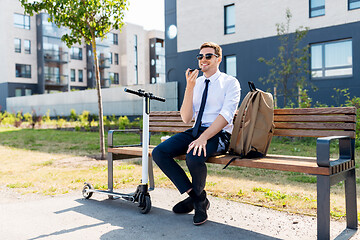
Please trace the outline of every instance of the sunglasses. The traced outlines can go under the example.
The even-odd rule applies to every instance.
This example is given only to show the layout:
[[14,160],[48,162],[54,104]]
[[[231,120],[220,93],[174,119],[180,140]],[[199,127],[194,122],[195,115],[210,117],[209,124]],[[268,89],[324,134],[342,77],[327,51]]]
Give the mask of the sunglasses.
[[[206,60],[210,60],[214,54],[215,57],[220,57],[216,54],[212,53],[209,53],[205,54],[205,56]],[[198,60],[202,60],[204,56],[204,54],[199,54],[196,56]]]

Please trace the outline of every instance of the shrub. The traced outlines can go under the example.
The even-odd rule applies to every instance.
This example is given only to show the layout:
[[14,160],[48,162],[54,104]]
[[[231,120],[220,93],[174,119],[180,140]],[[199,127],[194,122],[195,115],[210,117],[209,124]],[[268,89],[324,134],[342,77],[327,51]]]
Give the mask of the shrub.
[[123,116],[118,118],[118,123],[119,129],[124,129],[129,127],[130,125],[130,121],[127,116]]
[[70,117],[70,121],[75,121],[79,118],[78,117],[76,113],[75,109],[71,109],[69,119]]
[[84,110],[81,115],[78,116],[78,118],[80,121],[80,123],[81,127],[88,128],[90,127],[89,117],[90,113],[89,111]]
[[20,110],[16,115],[14,114],[15,115],[15,119],[14,126],[17,128],[19,128],[21,125],[23,121],[23,118],[22,113]]

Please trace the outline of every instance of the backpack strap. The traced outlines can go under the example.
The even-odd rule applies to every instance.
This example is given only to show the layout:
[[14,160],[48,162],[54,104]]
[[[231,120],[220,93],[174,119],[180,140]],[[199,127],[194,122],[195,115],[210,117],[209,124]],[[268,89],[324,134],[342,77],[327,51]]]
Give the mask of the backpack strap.
[[230,165],[234,160],[238,159],[242,159],[244,157],[242,156],[235,156],[237,157],[233,157],[223,168],[224,169],[228,167],[228,165]]
[[254,83],[250,81],[248,83],[251,93],[252,92],[256,91],[256,88]]

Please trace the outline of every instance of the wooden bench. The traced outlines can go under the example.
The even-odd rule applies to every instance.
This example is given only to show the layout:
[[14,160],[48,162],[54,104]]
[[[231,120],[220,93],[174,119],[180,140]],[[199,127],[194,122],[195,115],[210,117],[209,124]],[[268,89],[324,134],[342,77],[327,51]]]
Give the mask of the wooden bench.
[[[273,155],[267,155],[266,157],[253,159],[239,159],[232,162],[231,165],[254,168],[259,168],[275,170],[297,172],[315,175],[317,176],[317,227],[318,239],[330,239],[330,186],[339,182],[345,180],[346,213],[347,227],[339,236],[343,239],[348,239],[355,234],[358,226],[357,209],[355,167],[355,147],[356,125],[356,108],[352,107],[343,107],[335,108],[277,109],[274,112],[274,119],[275,127],[274,136],[303,137],[317,137],[316,157],[308,157]],[[157,112],[151,112],[149,118],[150,121],[149,132],[171,132],[175,133],[184,131],[192,127],[193,123],[186,124],[182,122],[179,111],[173,111],[167,112],[159,111]],[[112,174],[112,160],[120,156],[133,157],[142,155],[142,146],[130,146],[120,147],[113,144],[113,134],[117,131],[110,131],[108,137],[108,150],[109,174]],[[226,154],[208,158],[207,162],[217,164],[227,164],[234,156]],[[333,140],[339,140],[339,159],[336,160],[330,159],[330,142]],[[151,157],[151,151],[156,146],[150,146],[149,154]],[[153,176],[150,176],[150,185],[153,185]],[[113,187],[113,183],[109,181],[109,189]],[[185,159],[185,156],[178,156],[177,159]]]

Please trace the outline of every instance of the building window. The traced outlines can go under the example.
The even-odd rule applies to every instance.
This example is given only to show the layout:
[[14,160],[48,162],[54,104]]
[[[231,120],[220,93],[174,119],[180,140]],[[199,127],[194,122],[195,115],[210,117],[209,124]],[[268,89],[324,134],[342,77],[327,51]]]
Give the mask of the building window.
[[119,84],[119,73],[114,73],[110,72],[109,75],[110,80],[112,84]]
[[32,90],[30,89],[25,89],[25,96],[29,96],[32,95]]
[[24,50],[25,54],[31,54],[31,41],[29,40],[24,40]]
[[25,29],[30,29],[30,16],[28,16],[21,14],[14,13],[14,26],[18,28]]
[[229,75],[236,77],[237,75],[237,70],[236,72],[237,67],[236,62],[236,56],[234,55],[228,55],[230,56],[225,56],[225,72]]
[[114,59],[115,65],[119,65],[119,55],[116,53],[114,53]]
[[114,73],[114,84],[119,84],[119,73]]
[[134,84],[138,84],[138,50],[137,35],[134,35],[134,73],[135,79]]
[[311,44],[311,73],[313,79],[322,78],[334,77],[339,76],[351,76],[353,71],[352,56],[352,42],[351,38],[346,40],[334,41],[330,42],[315,44]]
[[348,0],[348,8],[349,10],[356,9],[360,8],[360,0]]
[[15,64],[16,76],[16,77],[23,78],[31,78],[31,65],[19,64]]
[[309,8],[310,12],[310,18],[314,17],[321,16],[325,15],[325,0],[309,0],[309,4],[310,4]]
[[15,38],[14,40],[14,44],[15,52],[17,53],[21,53],[21,39]]
[[78,73],[78,80],[79,82],[83,82],[83,70],[80,70],[79,68]]
[[71,48],[71,53],[70,55],[71,59],[80,60],[82,60],[82,48],[74,47]]
[[114,33],[111,35],[113,35],[112,42],[114,45],[118,45],[118,34]]
[[109,53],[109,60],[110,64],[113,64],[113,55],[110,51]]
[[23,96],[22,95],[22,89],[18,88],[16,88],[15,91],[15,97]]
[[75,69],[71,69],[70,72],[71,70],[71,82],[75,82]]
[[224,7],[224,33],[226,34],[230,34],[235,33],[235,6],[236,5],[232,4]]

